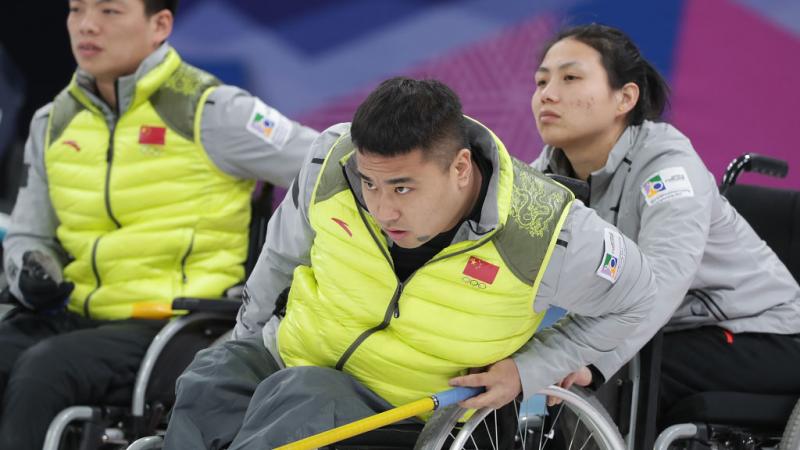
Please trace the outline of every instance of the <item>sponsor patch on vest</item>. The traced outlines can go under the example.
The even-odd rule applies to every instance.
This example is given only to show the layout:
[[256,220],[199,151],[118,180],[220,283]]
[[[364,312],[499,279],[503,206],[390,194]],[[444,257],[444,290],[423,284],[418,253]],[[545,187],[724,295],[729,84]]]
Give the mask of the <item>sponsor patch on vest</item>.
[[626,252],[623,236],[617,231],[609,228],[604,228],[604,250],[602,259],[596,273],[599,276],[611,282],[612,284],[616,282],[621,272]]
[[496,277],[500,267],[471,255],[462,273],[467,276],[491,285]]
[[333,221],[346,231],[349,236],[352,237],[352,233],[350,229],[348,224],[342,220],[337,218],[331,217],[332,222]]
[[154,126],[142,125],[140,128],[139,139],[139,144],[150,145],[165,145],[166,127]]
[[72,140],[66,140],[62,142],[64,143],[63,144],[68,146],[75,150],[77,152],[79,152],[81,149],[79,145],[76,141]]
[[661,202],[683,197],[694,197],[693,189],[685,170],[683,167],[673,167],[661,170],[649,176],[642,186],[641,190],[648,205],[656,204]]
[[246,130],[268,143],[277,147],[282,147],[286,142],[293,126],[292,122],[276,110],[263,103],[260,99],[256,99],[253,110],[246,126]]

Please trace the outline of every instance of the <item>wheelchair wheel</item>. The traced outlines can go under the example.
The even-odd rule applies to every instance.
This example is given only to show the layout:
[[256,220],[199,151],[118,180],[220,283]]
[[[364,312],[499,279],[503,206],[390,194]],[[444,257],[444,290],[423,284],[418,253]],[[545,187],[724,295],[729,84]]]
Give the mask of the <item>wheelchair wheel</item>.
[[795,406],[788,420],[780,443],[778,449],[781,450],[800,450],[800,399]]
[[564,402],[552,409],[549,415],[526,417],[516,420],[519,416],[519,404],[514,402],[499,410],[483,409],[476,411],[467,422],[459,424],[458,420],[467,411],[456,406],[448,408],[433,416],[428,422],[419,437],[415,449],[436,450],[444,448],[454,449],[589,450],[625,450],[625,444],[613,422],[600,404],[587,396],[552,386],[544,390],[540,394],[555,396]]

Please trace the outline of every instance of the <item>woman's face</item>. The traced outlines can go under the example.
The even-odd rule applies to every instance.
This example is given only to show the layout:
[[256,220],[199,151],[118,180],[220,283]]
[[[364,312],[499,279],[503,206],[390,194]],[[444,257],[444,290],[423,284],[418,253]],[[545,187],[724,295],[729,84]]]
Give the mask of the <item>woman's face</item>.
[[615,91],[610,88],[607,74],[602,64],[600,53],[590,46],[569,37],[553,45],[547,52],[535,75],[536,89],[532,98],[532,109],[538,129],[544,143],[567,150],[574,147],[586,147],[610,133],[616,133],[622,122],[625,113],[621,107],[622,95],[620,91]]

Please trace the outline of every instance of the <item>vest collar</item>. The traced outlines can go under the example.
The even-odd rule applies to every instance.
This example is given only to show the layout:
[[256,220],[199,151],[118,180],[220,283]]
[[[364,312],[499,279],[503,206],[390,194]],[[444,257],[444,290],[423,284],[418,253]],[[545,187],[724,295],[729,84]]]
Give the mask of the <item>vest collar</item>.
[[[170,44],[164,43],[144,59],[135,72],[117,79],[117,110],[119,116],[147,100],[151,94],[161,86],[171,73],[175,71],[182,61]],[[117,116],[101,98],[97,90],[94,76],[79,68],[75,72],[69,91],[82,103],[91,110],[100,111],[107,116]]]

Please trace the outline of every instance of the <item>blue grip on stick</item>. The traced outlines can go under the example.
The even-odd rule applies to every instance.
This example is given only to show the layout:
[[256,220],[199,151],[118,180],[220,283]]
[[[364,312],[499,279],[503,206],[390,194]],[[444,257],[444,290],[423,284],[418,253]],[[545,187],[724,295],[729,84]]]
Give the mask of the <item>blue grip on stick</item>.
[[457,387],[433,395],[435,407],[437,409],[451,405],[475,396],[485,392],[485,387]]

